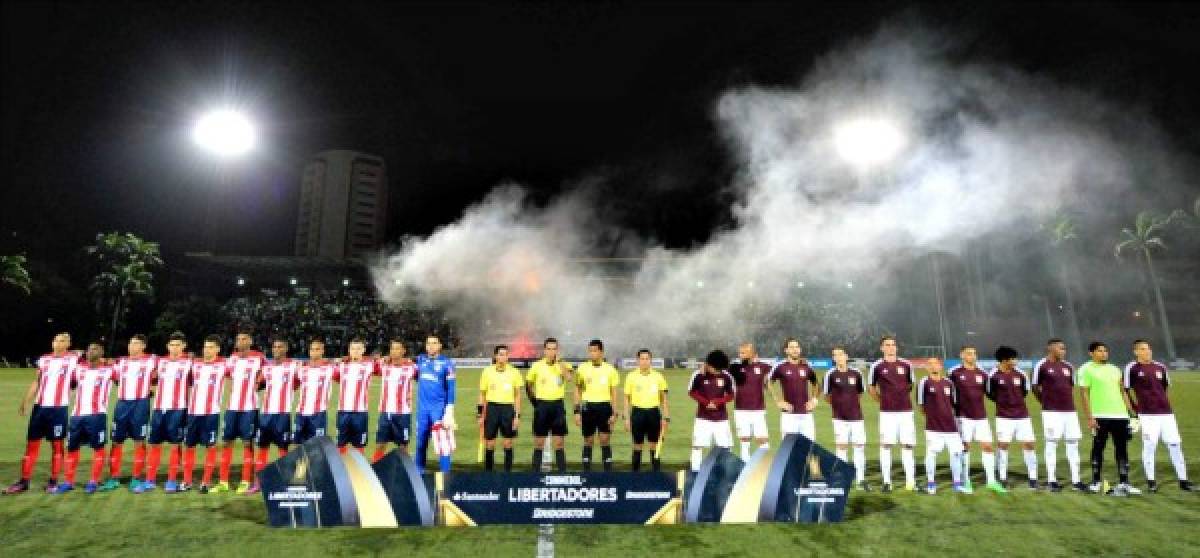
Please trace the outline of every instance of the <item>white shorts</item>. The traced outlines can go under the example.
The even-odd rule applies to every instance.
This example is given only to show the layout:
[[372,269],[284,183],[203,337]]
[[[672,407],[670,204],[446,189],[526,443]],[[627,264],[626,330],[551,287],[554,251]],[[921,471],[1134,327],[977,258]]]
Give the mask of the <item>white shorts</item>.
[[1140,415],[1141,433],[1143,443],[1150,443],[1154,444],[1161,440],[1164,444],[1181,444],[1181,439],[1175,416],[1172,414],[1167,415]]
[[734,410],[735,427],[739,438],[747,438],[768,439],[768,433],[765,410],[738,410]]
[[927,452],[937,453],[945,449],[951,454],[960,454],[963,450],[962,436],[956,432],[939,432],[926,430],[925,434]]
[[987,419],[973,419],[958,417],[958,423],[962,441],[968,443],[972,442],[987,443],[992,443],[993,439],[990,425]]
[[728,420],[720,421],[714,421],[698,418],[694,420],[693,435],[693,447],[707,447],[711,445],[715,445],[719,447],[728,448],[732,447],[732,438]]
[[1042,411],[1042,418],[1043,432],[1045,440],[1079,440],[1082,436],[1079,421],[1075,412],[1071,411]]
[[916,444],[915,426],[912,411],[886,412],[881,411],[879,415],[880,427],[880,443],[890,445],[898,443],[911,446]]
[[1020,442],[1032,442],[1036,441],[1032,425],[1032,420],[1029,418],[1015,419],[999,418],[996,418],[996,437],[998,442],[1003,443],[1009,443],[1015,439]]
[[813,417],[810,413],[780,413],[780,427],[782,435],[793,434],[801,434],[811,441],[815,441],[815,425]]
[[848,421],[832,419],[835,440],[835,444],[842,445],[852,444],[859,445],[865,445],[866,441],[865,425],[865,421],[860,420],[856,421]]

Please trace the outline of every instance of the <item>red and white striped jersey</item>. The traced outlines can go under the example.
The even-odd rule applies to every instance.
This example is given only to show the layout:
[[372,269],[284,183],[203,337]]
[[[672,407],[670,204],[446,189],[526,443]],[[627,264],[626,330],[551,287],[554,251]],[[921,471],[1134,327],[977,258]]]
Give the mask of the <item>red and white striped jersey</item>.
[[257,390],[260,371],[265,361],[265,357],[261,352],[253,351],[248,351],[244,356],[234,353],[227,358],[230,363],[231,392],[228,410],[235,411],[252,411],[258,409]]
[[389,413],[408,414],[412,412],[412,390],[417,371],[416,364],[407,358],[396,364],[392,364],[385,361],[380,362],[382,380],[381,395],[379,410],[383,413]]
[[144,355],[140,357],[123,357],[117,360],[114,366],[118,387],[118,399],[123,400],[148,399],[152,375],[156,367],[158,357],[151,355]]
[[47,354],[39,358],[37,362],[38,376],[38,386],[35,399],[35,404],[44,407],[64,407],[68,406],[70,386],[72,379],[73,368],[80,360],[79,354],[68,352],[61,355]]
[[289,359],[266,362],[262,369],[262,377],[265,390],[263,397],[262,414],[289,414],[291,410],[292,395],[296,386],[295,377],[299,362]]
[[188,389],[193,360],[185,357],[176,359],[164,357],[158,359],[154,380],[157,386],[154,404],[154,409],[163,410],[183,410],[188,408]]
[[77,364],[73,367],[73,382],[76,392],[75,406],[72,416],[79,416],[103,414],[107,412],[108,402],[115,373],[113,366],[108,363],[102,362],[96,365],[84,361]]
[[334,379],[339,382],[340,394],[338,412],[368,412],[368,394],[371,377],[379,373],[379,362],[371,358],[358,361],[343,361],[339,363]]
[[300,391],[300,398],[296,414],[309,416],[326,411],[329,392],[337,366],[335,362],[327,361],[314,362],[310,361],[299,366],[295,381]]
[[195,360],[192,365],[192,391],[188,414],[192,416],[217,414],[221,411],[224,380],[230,375],[232,365],[225,359],[219,357],[211,362],[206,362],[200,359]]

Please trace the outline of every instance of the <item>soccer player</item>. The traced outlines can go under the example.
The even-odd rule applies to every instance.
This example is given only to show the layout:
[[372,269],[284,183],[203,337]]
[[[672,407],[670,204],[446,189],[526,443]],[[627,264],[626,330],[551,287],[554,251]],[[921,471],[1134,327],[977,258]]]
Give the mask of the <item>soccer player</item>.
[[[288,358],[289,348],[288,342],[282,338],[275,338],[272,343],[272,359],[262,366],[260,387],[264,389],[261,412],[258,418],[258,426],[255,437],[255,443],[257,450],[254,461],[255,471],[261,471],[266,465],[271,444],[276,446],[279,458],[286,455],[291,438],[291,427],[292,397],[296,387],[296,375],[299,363]],[[247,493],[254,494],[259,492],[261,488],[256,476]]]
[[230,394],[228,407],[225,411],[219,474],[220,482],[212,488],[213,492],[230,491],[230,474],[234,441],[241,440],[243,458],[241,479],[236,490],[236,494],[245,494],[250,490],[254,467],[254,450],[253,443],[258,422],[258,408],[257,391],[262,368],[265,362],[265,355],[252,349],[252,331],[242,330],[235,336],[235,351],[227,358],[230,368]]
[[886,335],[881,338],[880,346],[883,357],[872,364],[868,374],[869,395],[880,404],[879,420],[880,426],[880,459],[882,474],[882,492],[891,492],[892,447],[898,442],[902,445],[902,462],[906,478],[905,490],[915,491],[915,464],[914,449],[916,441],[915,427],[910,393],[914,384],[912,363],[897,356],[898,347],[895,337]]
[[230,376],[232,364],[220,356],[220,336],[210,335],[204,339],[201,359],[193,361],[191,369],[192,387],[190,401],[187,412],[187,420],[183,461],[183,482],[178,488],[179,492],[191,491],[196,454],[196,446],[203,444],[206,449],[200,493],[207,494],[210,490],[217,454],[215,450],[216,438],[220,422],[225,380]]
[[1074,403],[1075,381],[1075,371],[1072,365],[1065,361],[1066,347],[1062,339],[1054,338],[1047,341],[1046,356],[1035,364],[1031,381],[1032,391],[1041,404],[1046,466],[1048,487],[1051,492],[1059,492],[1063,489],[1056,479],[1057,444],[1060,439],[1065,442],[1065,451],[1070,470],[1071,482],[1074,490],[1082,491],[1088,488],[1080,481],[1080,465],[1079,444],[1081,433]]
[[866,441],[865,424],[860,404],[860,398],[865,389],[862,375],[859,370],[848,366],[848,354],[844,346],[835,346],[832,351],[833,368],[828,371],[824,378],[822,391],[832,410],[832,422],[835,439],[835,454],[840,460],[846,461],[848,448],[853,444],[853,461],[856,471],[856,485],[859,490],[869,491],[870,489],[865,479],[865,447]]
[[313,437],[326,435],[327,427],[327,408],[329,392],[337,364],[324,358],[325,343],[322,339],[314,338],[309,345],[309,360],[299,366],[295,380],[300,393],[296,413],[296,421],[293,438],[296,444],[303,444]]
[[513,462],[513,454],[512,443],[517,434],[519,424],[521,405],[521,390],[524,385],[524,380],[519,370],[508,364],[508,346],[498,344],[493,350],[493,364],[484,369],[480,378],[480,393],[476,407],[478,424],[483,432],[485,441],[485,471],[492,471],[494,467],[494,452],[495,440],[498,433],[503,436],[504,460],[504,470],[511,473]]
[[394,443],[405,453],[411,437],[412,409],[413,390],[417,372],[416,364],[406,356],[407,349],[402,339],[391,339],[388,356],[380,362],[382,388],[380,396],[379,416],[375,442],[376,446],[372,461],[377,461],[386,455],[388,443]]
[[454,412],[456,388],[456,370],[452,360],[441,353],[442,345],[440,337],[435,334],[428,334],[425,340],[426,353],[417,357],[418,372],[417,393],[417,435],[416,446],[418,471],[424,472],[427,447],[431,437],[434,441],[435,449],[439,456],[439,468],[444,473],[449,473],[454,445],[453,431],[456,427]]
[[106,459],[107,404],[115,374],[112,365],[103,359],[104,346],[96,341],[87,346],[86,360],[75,365],[72,369],[72,383],[76,396],[68,432],[65,481],[57,487],[55,494],[63,494],[73,489],[81,448],[85,443],[93,449],[93,462],[90,480],[85,486],[85,492],[90,494],[96,492]]
[[627,375],[623,389],[625,396],[625,428],[632,433],[632,471],[640,471],[643,445],[648,445],[651,458],[652,471],[659,471],[661,464],[656,452],[662,432],[670,421],[667,398],[668,384],[660,372],[652,368],[652,353],[644,348],[637,351],[637,368]]
[[1007,346],[999,346],[994,353],[998,368],[993,369],[986,384],[986,395],[996,403],[996,434],[998,449],[997,471],[1000,483],[1010,489],[1007,481],[1009,444],[1014,438],[1022,444],[1025,462],[1028,470],[1029,487],[1034,490],[1038,490],[1036,442],[1031,420],[1026,403],[1026,396],[1029,391],[1029,382],[1024,372],[1016,367],[1018,355],[1016,350]]
[[757,360],[757,352],[753,343],[743,342],[738,347],[739,360],[730,366],[729,372],[735,383],[734,419],[737,436],[739,440],[740,454],[743,461],[749,461],[751,453],[750,445],[752,437],[755,443],[754,447],[768,447],[769,437],[766,419],[764,396],[771,370],[770,365]]
[[615,413],[612,404],[618,400],[617,388],[620,384],[620,377],[616,368],[604,360],[604,349],[602,340],[592,339],[588,345],[589,360],[579,365],[576,372],[576,384],[574,390],[574,396],[577,403],[574,411],[576,425],[581,426],[584,442],[582,453],[583,471],[590,471],[595,436],[598,432],[602,453],[604,471],[612,471],[612,453],[610,442],[612,427],[615,421],[622,418]]
[[689,382],[689,396],[697,402],[697,410],[693,428],[693,443],[690,460],[692,471],[698,471],[703,457],[703,450],[712,445],[721,448],[731,448],[732,442],[726,404],[734,399],[734,382],[732,377],[727,371],[730,363],[727,355],[719,349],[709,352],[701,369],[695,372]]
[[[984,401],[988,374],[977,366],[977,348],[965,344],[960,350],[960,356],[962,363],[950,372],[949,377],[954,385],[957,398],[955,408],[959,432],[964,443],[968,445],[973,442],[981,449],[981,459],[985,474],[987,489],[997,493],[1006,493],[1004,486],[997,482],[995,476],[995,456],[992,443],[993,438]],[[970,481],[969,454],[969,446],[962,453],[961,478],[964,487],[969,491],[974,491]]]
[[961,454],[963,450],[962,439],[958,431],[954,410],[957,402],[957,398],[953,383],[943,373],[943,366],[939,359],[934,358],[927,361],[928,375],[921,379],[917,387],[917,403],[925,419],[926,449],[925,463],[927,476],[926,492],[931,495],[936,493],[937,487],[935,478],[937,455],[945,448],[949,454],[953,490],[960,493],[971,494],[972,490],[963,486],[961,472]]
[[148,424],[150,413],[150,391],[153,373],[157,365],[157,356],[145,354],[146,344],[146,335],[136,334],[131,337],[128,343],[128,356],[118,359],[114,367],[119,388],[111,433],[110,478],[98,488],[101,492],[119,488],[124,440],[131,437],[135,443],[132,475],[129,488],[136,493],[141,492],[141,478],[144,473],[146,450],[145,440],[148,433]]
[[[798,340],[789,338],[784,343],[785,360],[777,365],[769,373],[771,395],[780,412],[781,435],[800,434],[815,442],[815,426],[812,412],[819,403],[818,382],[817,375],[802,356],[802,350]],[[782,401],[774,389],[775,382],[780,383],[783,394]],[[741,390],[737,389],[737,394],[741,395]]]
[[68,424],[68,399],[73,369],[80,359],[79,353],[70,351],[71,337],[69,333],[58,333],[52,339],[51,346],[52,352],[39,358],[37,362],[37,378],[31,383],[18,408],[18,414],[24,416],[32,403],[27,432],[27,445],[22,459],[21,478],[5,489],[4,494],[15,494],[26,492],[29,488],[33,470],[36,464],[42,440],[50,440],[52,449],[50,474],[44,490],[49,494],[56,490],[58,477],[64,460],[64,440]]
[[1130,485],[1128,472],[1129,466],[1127,447],[1131,432],[1130,417],[1135,416],[1127,394],[1122,388],[1122,372],[1108,361],[1108,348],[1103,342],[1093,341],[1087,346],[1091,360],[1081,366],[1078,372],[1078,386],[1084,412],[1093,435],[1091,454],[1093,481],[1089,488],[1091,493],[1099,493],[1103,488],[1102,477],[1103,454],[1109,435],[1113,440],[1119,478],[1119,484],[1107,493],[1115,496],[1140,495],[1140,490]]
[[551,435],[555,454],[555,463],[557,472],[566,472],[566,458],[564,442],[567,431],[567,424],[564,403],[566,382],[572,378],[572,368],[570,364],[559,359],[559,344],[556,338],[550,337],[543,342],[543,358],[533,363],[526,377],[525,387],[534,409],[533,423],[534,445],[532,465],[535,472],[541,470],[546,437]]
[[362,453],[366,445],[368,432],[368,396],[371,377],[379,374],[379,362],[365,357],[366,343],[361,339],[352,339],[348,347],[348,356],[338,364],[334,377],[335,381],[339,382],[339,404],[336,422],[338,432],[337,445],[340,453],[345,453],[349,444]]
[[1150,343],[1142,338],[1133,343],[1134,360],[1125,367],[1123,385],[1134,408],[1138,413],[1142,435],[1144,469],[1150,492],[1158,492],[1158,486],[1155,476],[1155,453],[1160,439],[1166,446],[1177,476],[1181,490],[1190,492],[1196,490],[1188,478],[1179,430],[1167,394],[1170,381],[1169,371],[1165,365],[1153,359]]
[[151,383],[156,386],[148,436],[149,448],[145,480],[134,492],[154,491],[163,442],[172,444],[169,457],[167,481],[164,485],[164,492],[173,493],[178,491],[179,486],[176,482],[183,450],[182,445],[187,418],[188,396],[193,360],[185,355],[186,339],[182,332],[176,331],[169,336],[167,344],[167,356],[158,360]]

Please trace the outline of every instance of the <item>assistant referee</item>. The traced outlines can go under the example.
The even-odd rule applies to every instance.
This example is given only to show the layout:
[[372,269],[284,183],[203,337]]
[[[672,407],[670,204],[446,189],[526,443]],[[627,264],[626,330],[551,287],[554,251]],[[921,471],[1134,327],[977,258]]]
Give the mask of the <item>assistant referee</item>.
[[666,423],[670,422],[668,405],[666,396],[668,388],[666,380],[660,372],[651,368],[652,354],[648,349],[640,349],[637,354],[637,368],[629,373],[624,384],[626,418],[625,428],[632,433],[632,471],[640,471],[643,444],[648,444],[652,462],[652,471],[660,471],[660,461],[656,454],[656,449]]
[[505,344],[494,347],[493,364],[484,369],[480,381],[480,392],[477,408],[477,421],[484,434],[486,448],[485,455],[485,470],[492,471],[494,466],[494,447],[497,434],[503,435],[504,459],[504,471],[511,471],[513,463],[513,439],[517,434],[521,405],[520,391],[525,382],[519,371],[508,363],[508,348]]
[[594,437],[598,431],[602,453],[604,470],[612,471],[612,453],[610,443],[611,430],[614,422],[621,417],[615,415],[612,404],[618,399],[617,390],[620,383],[619,374],[614,366],[604,360],[603,344],[601,340],[595,339],[588,343],[589,360],[579,365],[576,375],[575,398],[577,404],[574,411],[576,424],[581,427],[584,440],[582,455],[583,471],[590,471]]

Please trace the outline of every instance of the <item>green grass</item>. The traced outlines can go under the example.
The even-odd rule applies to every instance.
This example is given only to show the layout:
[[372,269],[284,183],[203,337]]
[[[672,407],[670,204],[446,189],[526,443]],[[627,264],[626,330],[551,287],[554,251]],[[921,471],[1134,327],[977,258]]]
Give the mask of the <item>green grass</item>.
[[[732,556],[802,552],[863,556],[896,556],[934,554],[1044,557],[1086,555],[1171,556],[1200,555],[1200,495],[1179,493],[1165,449],[1160,448],[1157,472],[1163,488],[1159,494],[1123,499],[1074,494],[1031,493],[1019,488],[1006,498],[986,493],[963,497],[944,491],[937,495],[852,493],[847,521],[837,525],[803,526],[787,524],[632,527],[624,526],[558,526],[554,537],[559,556],[601,555],[608,556]],[[231,495],[165,494],[132,495],[125,490],[106,494],[49,496],[39,492],[48,471],[49,449],[44,446],[31,493],[0,499],[0,547],[6,556],[135,554],[276,556],[385,555],[431,556],[434,552],[452,556],[530,556],[536,552],[535,527],[487,527],[475,529],[313,530],[276,530],[265,527],[262,498]],[[27,420],[14,411],[33,374],[28,370],[0,371],[0,481],[10,482],[18,476]],[[1190,460],[1189,477],[1200,480],[1200,374],[1176,373],[1171,395]],[[677,417],[669,433],[663,461],[672,469],[686,467],[693,406],[684,392],[687,371],[670,371],[672,416]],[[473,416],[478,370],[460,371],[456,469],[478,469],[474,461],[477,438]],[[530,424],[524,420],[516,446],[518,463],[527,468],[531,453]],[[822,404],[817,413],[817,442],[827,444],[833,439],[828,407]],[[630,437],[619,428],[613,443],[619,467],[628,467]],[[1133,483],[1144,486],[1139,440],[1130,446]],[[878,487],[877,447],[868,447],[868,479]],[[568,460],[577,464],[581,450],[577,427],[568,440]],[[876,435],[875,404],[864,398],[869,440]],[[1016,450],[1009,466],[1015,481],[1024,481],[1024,464]],[[91,463],[90,450],[84,449],[79,474],[85,479]],[[972,460],[977,486],[982,478],[977,454]],[[948,478],[944,455],[938,474],[944,487]],[[919,479],[923,479],[923,448],[917,449]],[[1116,480],[1110,452],[1106,476]],[[769,425],[777,435],[778,419],[772,410]],[[1060,457],[1059,478],[1068,473],[1066,461]],[[898,455],[892,472],[902,476]],[[1088,441],[1083,442],[1086,480]]]

